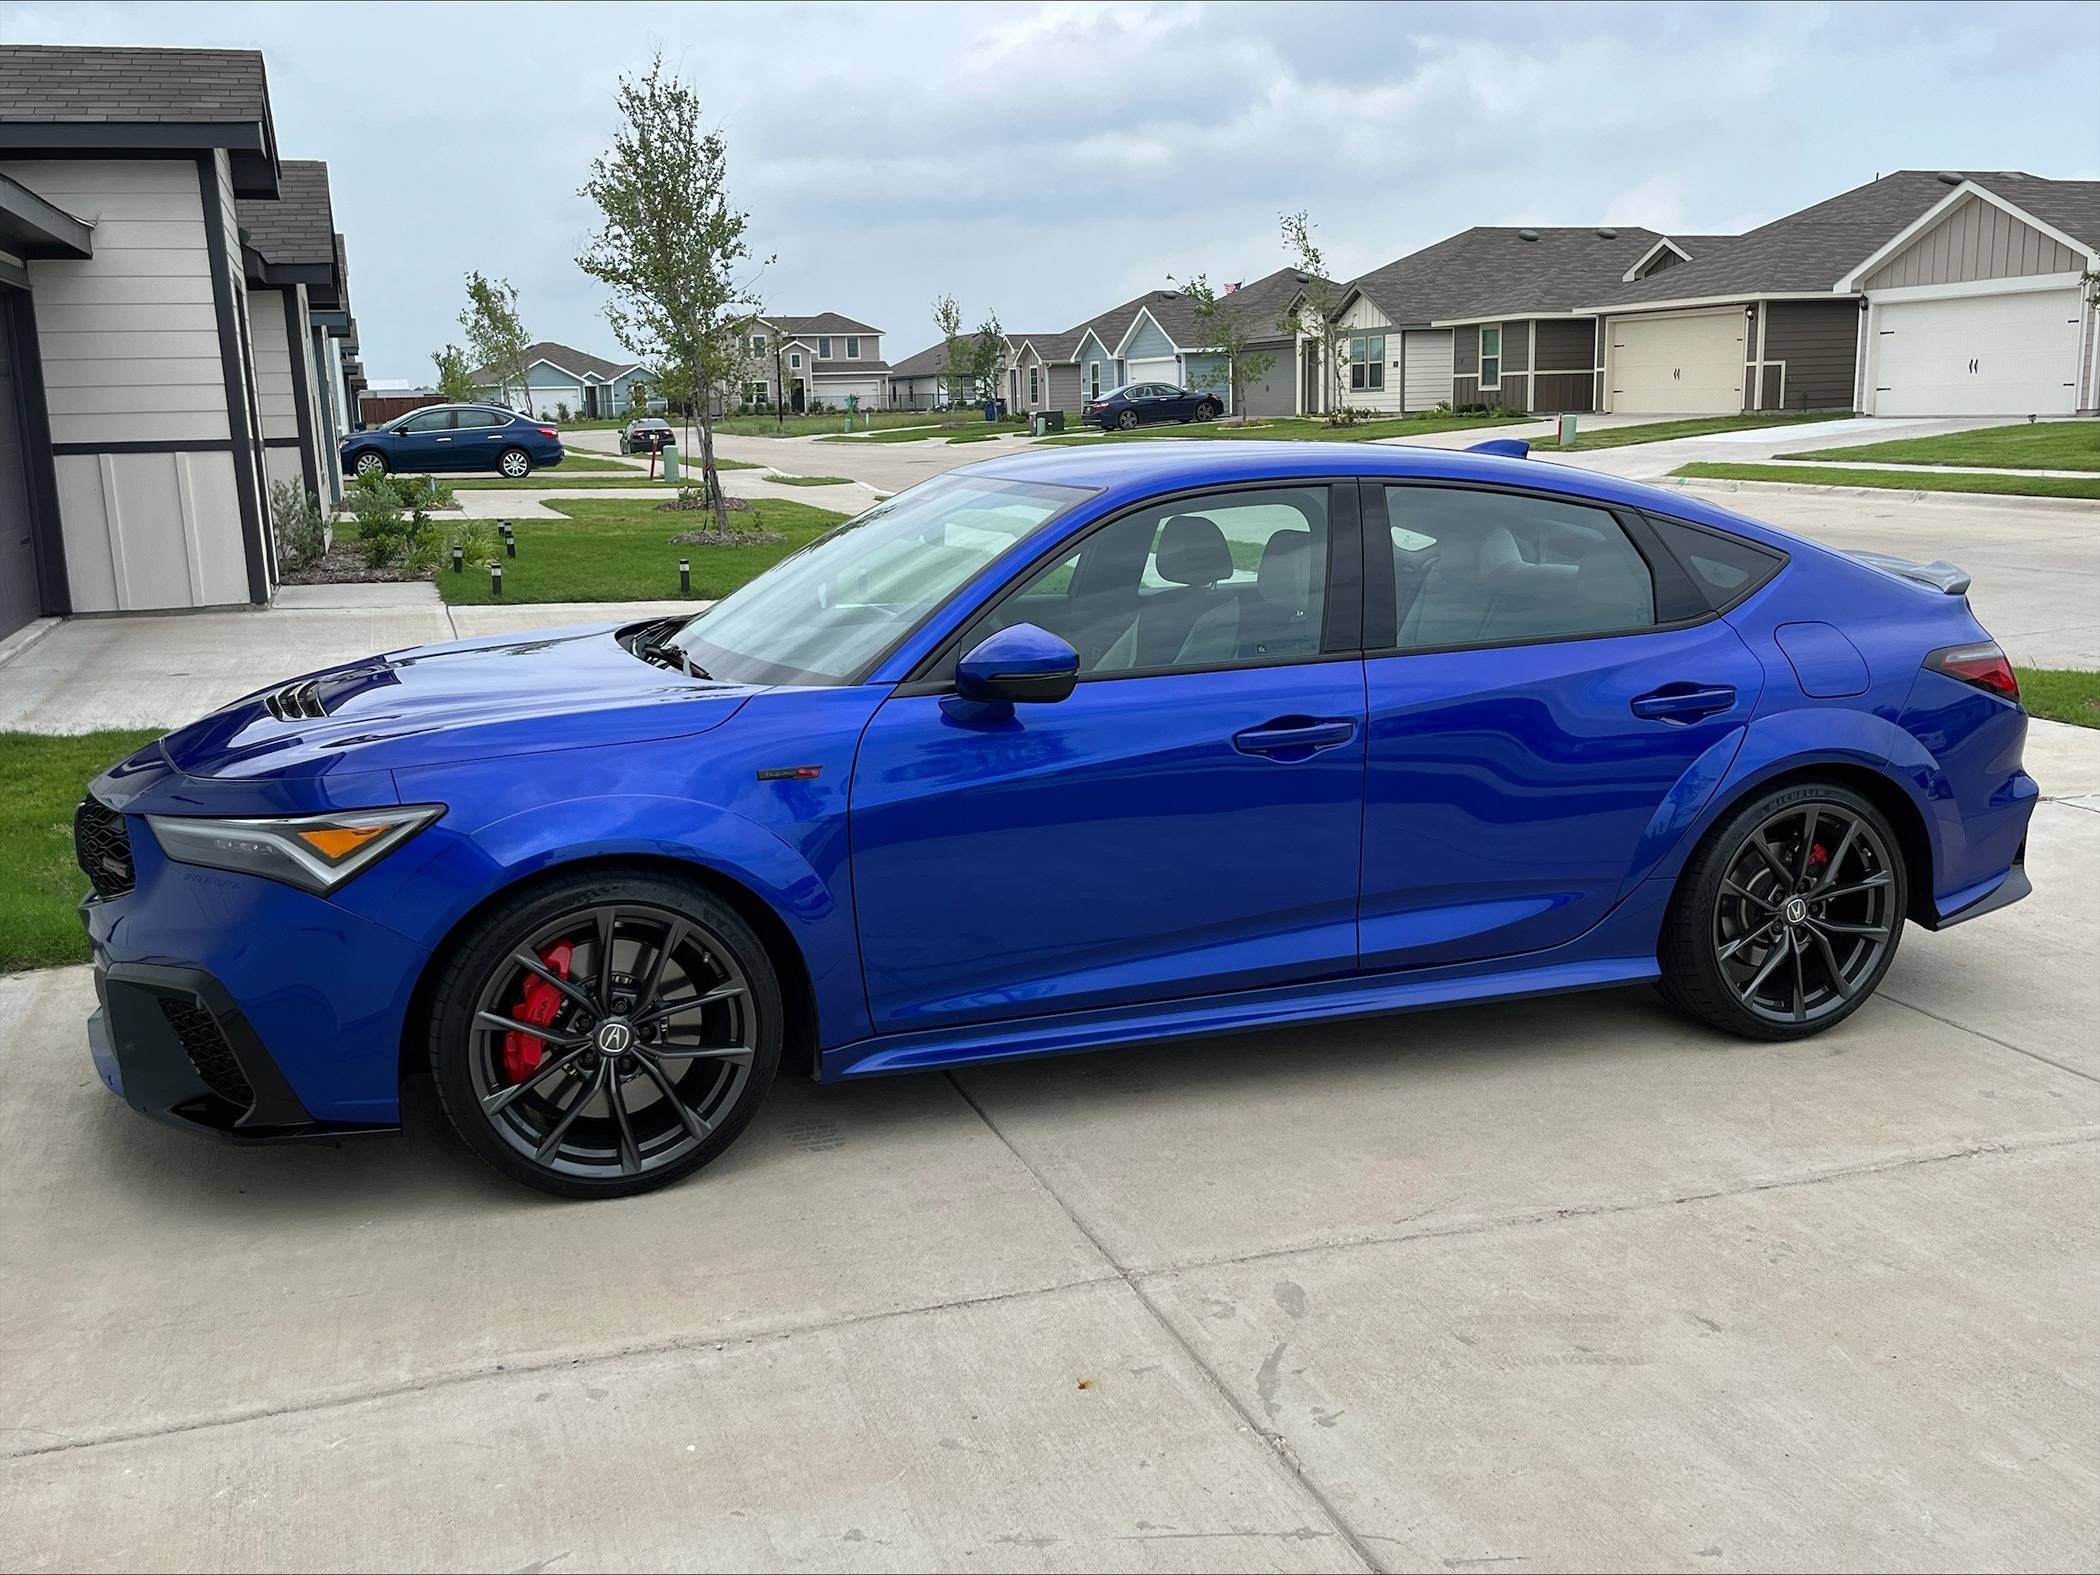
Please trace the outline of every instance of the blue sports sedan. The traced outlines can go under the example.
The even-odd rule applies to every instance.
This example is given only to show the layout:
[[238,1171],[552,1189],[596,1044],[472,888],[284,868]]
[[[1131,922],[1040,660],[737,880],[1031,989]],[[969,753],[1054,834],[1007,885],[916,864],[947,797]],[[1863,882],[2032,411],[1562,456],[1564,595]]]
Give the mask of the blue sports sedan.
[[1137,383],[1119,387],[1086,402],[1081,409],[1082,424],[1108,429],[1133,430],[1144,424],[1216,420],[1223,406],[1215,394],[1189,390],[1173,384]]
[[105,1084],[142,1111],[240,1139],[394,1127],[404,1072],[427,1067],[463,1142],[507,1176],[567,1196],[631,1194],[691,1173],[733,1141],[784,1066],[823,1081],[1530,994],[1652,983],[1700,1025],[1755,1040],[1790,1040],[1836,1027],[1877,988],[1909,922],[1942,929],[2019,900],[2035,783],[2021,767],[2026,720],[2009,663],[1969,610],[1958,569],[1834,551],[1686,497],[1502,453],[1233,442],[1150,444],[1005,457],[931,479],[848,522],[701,614],[411,648],[273,685],[143,749],[96,780],[75,821],[100,998],[88,1038]]
[[375,428],[351,432],[339,446],[344,473],[362,478],[393,473],[439,473],[491,471],[513,479],[523,479],[535,469],[559,466],[566,455],[556,426],[500,407],[475,405],[437,405],[420,408]]

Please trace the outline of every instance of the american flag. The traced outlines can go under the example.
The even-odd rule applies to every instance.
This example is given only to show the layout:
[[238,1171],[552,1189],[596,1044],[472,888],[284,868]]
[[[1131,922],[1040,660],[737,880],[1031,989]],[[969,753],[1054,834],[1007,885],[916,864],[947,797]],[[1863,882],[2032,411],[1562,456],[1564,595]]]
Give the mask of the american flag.
[[1241,289],[1243,282],[1230,282],[1225,287],[1225,293],[1229,294],[1234,293]]

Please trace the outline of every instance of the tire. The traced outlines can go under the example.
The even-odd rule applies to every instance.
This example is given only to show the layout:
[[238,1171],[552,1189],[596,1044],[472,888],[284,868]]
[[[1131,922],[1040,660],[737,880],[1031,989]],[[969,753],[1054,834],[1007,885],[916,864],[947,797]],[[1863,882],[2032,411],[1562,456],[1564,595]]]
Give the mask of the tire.
[[529,454],[521,448],[511,447],[504,450],[498,455],[497,468],[500,474],[511,479],[522,479],[530,474],[533,467]]
[[1865,798],[1832,782],[1808,782],[1771,792],[1739,807],[1704,837],[1679,879],[1659,938],[1660,989],[1675,1006],[1703,1022],[1740,1037],[1770,1041],[1798,1040],[1834,1027],[1868,1000],[1895,958],[1907,909],[1907,873],[1896,837],[1884,816]]
[[[499,902],[460,939],[434,987],[427,1039],[432,1073],[447,1116],[466,1147],[507,1177],[543,1192],[570,1198],[608,1198],[655,1190],[692,1174],[724,1151],[745,1128],[773,1081],[780,1059],[784,1012],[777,971],[755,933],[737,913],[697,882],[647,871],[598,869],[557,878]],[[612,1013],[603,1013],[600,955],[610,913]],[[486,1014],[548,1029],[543,1038],[489,1025]],[[691,1004],[651,1020],[667,999]],[[528,954],[540,963],[530,970],[517,959]]]
[[1213,403],[1207,401],[1198,405],[1195,415],[1195,419],[1200,422],[1208,422],[1215,421],[1220,414],[1220,407]]
[[1122,430],[1128,431],[1135,430],[1140,424],[1140,418],[1134,410],[1126,409],[1116,417],[1116,425]]
[[353,463],[354,476],[361,478],[380,477],[388,474],[389,467],[384,456],[375,450],[367,450],[358,454]]

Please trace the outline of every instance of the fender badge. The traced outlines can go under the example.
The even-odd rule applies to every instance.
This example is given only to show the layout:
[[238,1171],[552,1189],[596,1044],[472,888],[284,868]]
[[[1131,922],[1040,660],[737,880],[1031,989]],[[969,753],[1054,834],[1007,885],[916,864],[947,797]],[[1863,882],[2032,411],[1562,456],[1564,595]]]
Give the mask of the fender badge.
[[813,780],[820,776],[824,767],[820,765],[806,765],[793,767],[760,769],[756,774],[757,780],[762,781],[795,780]]

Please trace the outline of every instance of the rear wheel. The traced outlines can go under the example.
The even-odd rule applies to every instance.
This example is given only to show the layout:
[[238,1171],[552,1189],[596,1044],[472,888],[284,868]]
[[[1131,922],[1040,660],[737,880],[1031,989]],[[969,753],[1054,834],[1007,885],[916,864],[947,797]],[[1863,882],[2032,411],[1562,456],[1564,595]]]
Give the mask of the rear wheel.
[[502,475],[511,479],[521,479],[529,475],[532,468],[531,458],[524,449],[514,447],[505,449],[499,456],[497,468]]
[[374,479],[387,475],[388,467],[385,458],[376,451],[366,450],[358,455],[354,463],[354,472],[357,477],[363,479]]
[[1116,425],[1126,431],[1136,429],[1140,423],[1137,413],[1130,409],[1126,409],[1118,415]]
[[498,907],[477,924],[445,970],[434,996],[429,1039],[432,1070],[448,1115],[466,1146],[510,1178],[549,1193],[582,1199],[651,1191],[692,1173],[724,1150],[746,1126],[776,1074],[784,1014],[777,976],[758,938],[736,913],[696,883],[649,873],[591,872],[551,882]]
[[1676,1006],[1714,1026],[1745,1037],[1770,1040],[1798,1039],[1829,1028],[1855,1011],[1877,987],[1895,956],[1907,905],[1906,872],[1887,821],[1869,801],[1832,783],[1808,783],[1779,790],[1739,809],[1710,834],[1681,875],[1663,930],[1660,949],[1662,991]]

